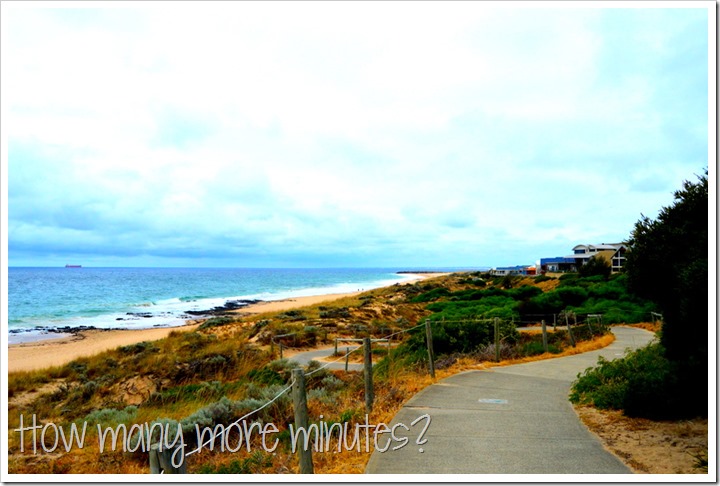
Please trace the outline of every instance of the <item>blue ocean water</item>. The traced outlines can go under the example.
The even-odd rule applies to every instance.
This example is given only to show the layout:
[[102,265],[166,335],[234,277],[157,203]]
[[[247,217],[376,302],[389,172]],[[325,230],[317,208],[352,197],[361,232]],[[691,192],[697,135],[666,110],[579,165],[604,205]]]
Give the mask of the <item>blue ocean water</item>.
[[302,296],[349,292],[380,287],[413,278],[407,274],[398,274],[396,269],[252,269],[146,268],[32,268],[10,267],[8,271],[8,327],[11,343],[35,339],[39,335],[48,334],[44,329],[84,326],[133,329],[181,325],[189,316],[187,311],[201,311],[224,305],[228,300],[247,299],[276,300]]

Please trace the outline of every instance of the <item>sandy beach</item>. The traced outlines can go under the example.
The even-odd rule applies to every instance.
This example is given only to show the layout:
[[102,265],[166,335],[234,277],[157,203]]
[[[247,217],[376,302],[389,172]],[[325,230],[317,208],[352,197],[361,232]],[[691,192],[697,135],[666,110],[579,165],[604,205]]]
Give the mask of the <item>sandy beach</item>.
[[[191,331],[197,328],[200,320],[194,320],[183,326],[176,327],[133,330],[98,330],[84,331],[72,336],[11,345],[8,348],[8,372],[27,371],[62,365],[80,357],[89,356],[111,349],[140,342],[162,339],[173,331]],[[297,297],[283,300],[261,302],[238,310],[244,314],[256,314],[289,310],[322,303],[360,294],[362,290],[358,292]],[[418,276],[401,284],[405,285],[430,277],[436,277],[446,274],[432,273],[430,274],[412,274]]]

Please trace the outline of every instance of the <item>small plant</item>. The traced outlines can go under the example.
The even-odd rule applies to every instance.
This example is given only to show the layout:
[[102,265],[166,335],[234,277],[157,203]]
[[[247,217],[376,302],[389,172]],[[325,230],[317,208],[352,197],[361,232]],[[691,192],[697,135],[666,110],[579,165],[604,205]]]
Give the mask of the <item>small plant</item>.
[[695,460],[693,466],[694,468],[699,469],[705,472],[709,471],[708,470],[708,452],[709,451],[705,450],[695,454],[688,452]]
[[368,327],[366,325],[355,323],[354,323],[347,326],[347,329],[353,333],[354,338],[358,338],[366,335],[368,331]]
[[350,318],[351,315],[347,307],[334,308],[330,308],[325,306],[319,306],[319,316],[321,319],[332,318],[336,319],[343,318]]
[[307,396],[307,401],[316,401],[324,405],[333,405],[336,401],[337,398],[336,393],[331,392],[324,388],[316,388],[308,391]]
[[450,291],[444,287],[440,287],[424,293],[414,297],[409,301],[415,303],[420,303],[431,302],[450,295]]
[[[545,352],[542,342],[532,341],[522,345],[519,350],[519,354],[523,356],[531,356],[543,354]],[[560,348],[554,345],[548,344],[548,352],[553,354],[557,354],[561,352]]]
[[[478,361],[495,361],[496,353],[496,349],[494,343],[490,343],[479,346],[473,354]],[[501,342],[499,346],[499,355],[501,360],[512,359],[517,356],[517,346],[507,343]]]
[[137,406],[128,406],[121,410],[109,408],[93,411],[84,417],[83,421],[88,423],[89,426],[100,424],[104,425],[108,424],[117,425],[115,424],[129,423],[134,419],[137,413]]
[[203,330],[215,327],[225,326],[233,323],[234,319],[227,317],[215,317],[207,320],[201,324],[198,328],[199,330]]
[[307,316],[304,315],[303,311],[297,310],[289,310],[282,313],[277,316],[277,317],[284,320],[292,321],[296,321],[307,320]]
[[121,346],[119,349],[121,353],[130,355],[137,354],[145,352],[154,352],[159,350],[152,342],[146,341],[142,342],[125,346]]

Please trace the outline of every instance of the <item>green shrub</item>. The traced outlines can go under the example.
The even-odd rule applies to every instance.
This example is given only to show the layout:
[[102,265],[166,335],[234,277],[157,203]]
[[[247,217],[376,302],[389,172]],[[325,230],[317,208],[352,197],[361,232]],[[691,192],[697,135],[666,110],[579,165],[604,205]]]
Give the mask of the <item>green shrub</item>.
[[119,351],[124,354],[137,354],[145,352],[155,352],[159,350],[154,343],[147,341],[137,343],[133,344],[119,347]]
[[282,384],[285,383],[285,379],[276,371],[267,367],[263,367],[263,368],[251,370],[248,374],[247,377],[257,384],[268,385]]
[[[494,340],[494,326],[492,320],[442,321],[433,317],[431,326],[434,352],[438,356],[455,353],[469,353],[474,351],[479,347],[489,343]],[[424,328],[412,332],[411,337],[398,348],[409,354],[425,352],[427,348]],[[519,334],[516,328],[509,321],[501,321],[500,326],[500,337],[505,342],[511,344],[517,341]]]
[[277,315],[277,317],[284,320],[293,321],[299,321],[306,320],[309,318],[304,315],[303,311],[299,310],[289,310]]
[[[519,353],[522,356],[533,356],[542,354],[545,352],[542,342],[535,341],[531,341],[523,344],[520,346]],[[553,354],[557,354],[561,352],[560,348],[553,344],[548,344],[548,352]]]
[[563,307],[576,306],[580,305],[588,298],[588,294],[587,290],[579,286],[567,286],[565,287],[561,287],[554,291],[563,303]]
[[215,327],[224,326],[233,323],[234,319],[227,317],[215,317],[205,320],[197,329],[202,330]]
[[155,392],[151,394],[146,403],[151,404],[157,404],[174,403],[192,398],[193,399],[211,399],[220,397],[226,388],[220,381],[205,381],[200,383],[190,384],[173,387],[166,390]]
[[571,282],[577,281],[580,277],[578,273],[573,272],[562,274],[559,278],[560,283]]
[[521,287],[507,291],[507,295],[516,300],[526,300],[539,295],[543,293],[543,291],[537,287],[526,285],[521,286]]
[[334,308],[330,308],[325,306],[319,306],[319,317],[323,319],[328,318],[333,318],[337,319],[344,318],[350,318],[351,315],[347,307]]
[[611,361],[600,358],[596,367],[588,369],[580,375],[573,385],[570,400],[575,403],[591,404],[598,408],[623,410],[626,415],[634,417],[644,417],[654,419],[670,419],[702,413],[703,405],[687,399],[687,394],[685,389],[693,385],[680,383],[676,378],[676,365],[664,357],[664,348],[659,344],[653,343],[645,347],[635,350],[622,358]]
[[581,266],[578,272],[581,277],[588,277],[595,276],[600,277],[603,279],[607,279],[611,273],[611,266],[610,261],[597,255],[590,258],[585,264]]
[[450,291],[444,287],[440,287],[416,296],[411,299],[410,302],[417,303],[422,303],[434,301],[446,296],[450,295]]
[[121,410],[110,408],[103,409],[94,411],[85,416],[83,420],[85,422],[91,427],[97,424],[106,425],[128,424],[134,419],[137,413],[137,406],[128,406]]

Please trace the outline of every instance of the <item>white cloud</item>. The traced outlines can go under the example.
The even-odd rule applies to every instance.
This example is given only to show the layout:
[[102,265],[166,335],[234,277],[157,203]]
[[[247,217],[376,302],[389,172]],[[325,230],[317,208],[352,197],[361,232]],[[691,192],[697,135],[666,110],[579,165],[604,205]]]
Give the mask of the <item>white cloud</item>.
[[[659,75],[697,84],[697,72],[674,71],[664,49],[678,36],[695,51],[701,44],[675,24],[688,25],[685,16],[661,14],[649,23],[629,13],[621,31],[606,28],[604,11],[568,8],[525,10],[489,8],[481,2],[239,3],[210,4],[186,3],[105,9],[4,8],[8,23],[5,71],[8,123],[3,125],[10,139],[11,244],[28,245],[77,225],[91,227],[98,252],[113,237],[138,251],[171,253],[236,244],[242,251],[276,254],[375,252],[377,258],[387,248],[409,255],[472,257],[473,241],[492,246],[492,233],[513,239],[527,249],[536,241],[584,240],[601,223],[606,233],[622,234],[647,206],[660,202],[682,180],[701,170],[703,161],[676,155],[697,152],[705,135],[698,131],[690,141],[662,138],[663,127],[677,119],[702,127],[696,113],[704,98],[688,90],[688,110],[670,111],[662,101],[670,92],[656,81]],[[644,174],[657,163],[663,165],[663,184],[653,184]],[[624,34],[635,42],[619,51]],[[52,182],[32,175],[42,171],[53,176]],[[548,229],[543,221],[565,221]],[[605,206],[606,198],[625,202]],[[71,242],[73,232],[57,237]],[[612,64],[617,53],[624,62]]]

